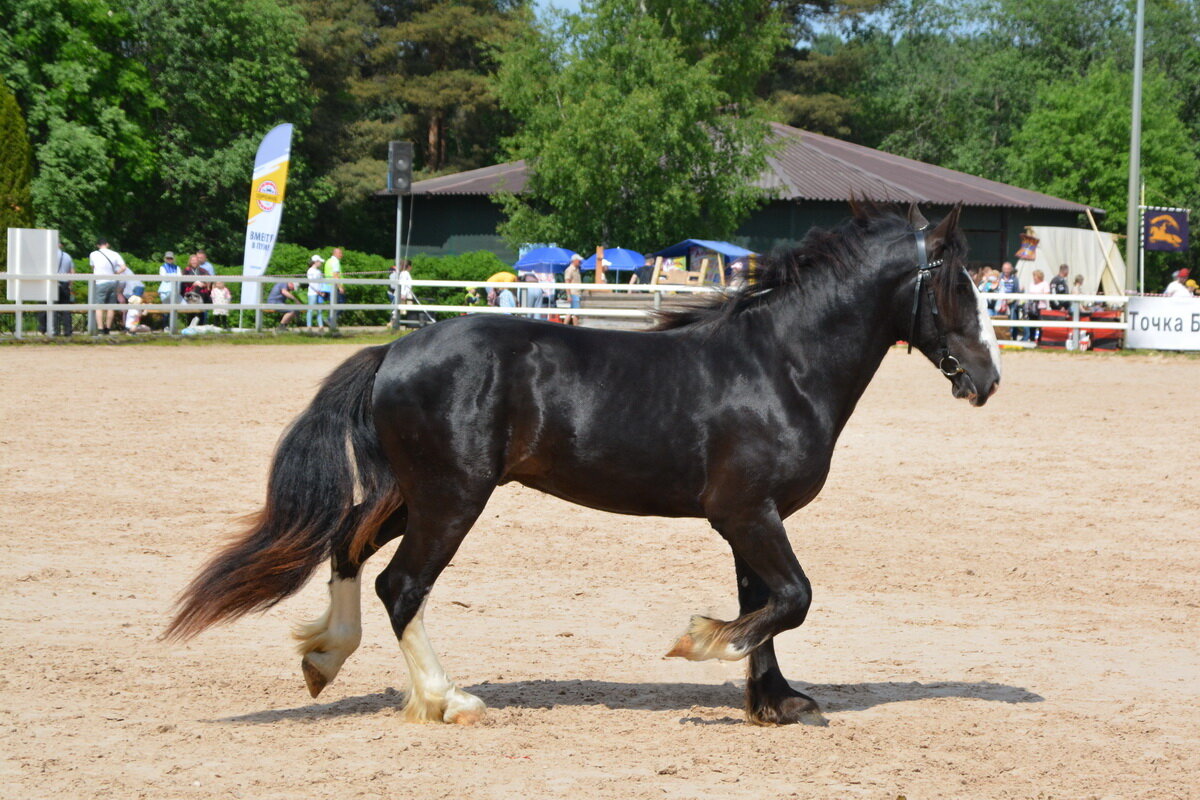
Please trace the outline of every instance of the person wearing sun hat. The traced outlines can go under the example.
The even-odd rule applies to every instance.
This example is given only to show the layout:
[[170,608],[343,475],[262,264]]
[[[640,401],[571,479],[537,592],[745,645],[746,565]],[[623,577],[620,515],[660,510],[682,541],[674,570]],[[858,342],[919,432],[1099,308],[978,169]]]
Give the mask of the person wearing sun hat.
[[[309,267],[307,271],[307,302],[310,306],[326,302],[327,295],[323,287],[324,271],[322,266],[325,261],[319,254],[313,253],[310,258]],[[325,327],[325,311],[309,309],[306,314],[306,326],[312,329],[314,313],[316,314],[318,327]]]
[[[173,281],[163,281],[158,286],[159,302],[164,303],[177,302],[172,298],[181,297],[180,284]],[[182,272],[175,261],[175,254],[171,251],[166,251],[163,256],[163,262],[159,268],[159,275],[178,275]]]

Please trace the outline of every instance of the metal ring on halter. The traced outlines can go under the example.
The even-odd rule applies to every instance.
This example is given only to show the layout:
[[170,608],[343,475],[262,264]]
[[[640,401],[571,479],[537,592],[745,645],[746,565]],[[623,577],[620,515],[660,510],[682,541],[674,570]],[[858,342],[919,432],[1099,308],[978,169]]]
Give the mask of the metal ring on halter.
[[[951,355],[945,355],[939,362],[939,369],[947,378],[952,377],[965,371],[961,366],[957,358]],[[947,368],[947,362],[951,362],[953,366],[952,370]]]

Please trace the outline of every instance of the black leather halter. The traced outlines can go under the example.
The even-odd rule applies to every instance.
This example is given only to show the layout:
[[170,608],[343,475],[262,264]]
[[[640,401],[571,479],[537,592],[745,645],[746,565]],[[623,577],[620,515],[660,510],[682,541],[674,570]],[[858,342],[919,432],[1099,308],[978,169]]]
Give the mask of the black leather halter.
[[925,230],[921,228],[913,232],[916,244],[918,261],[917,276],[908,340],[908,352],[911,353],[913,340],[916,331],[921,298],[924,292],[929,306],[938,340],[938,368],[948,378],[964,372],[958,360],[949,353],[944,325],[938,309],[932,285],[932,270],[944,266],[941,259],[931,262],[928,259]]

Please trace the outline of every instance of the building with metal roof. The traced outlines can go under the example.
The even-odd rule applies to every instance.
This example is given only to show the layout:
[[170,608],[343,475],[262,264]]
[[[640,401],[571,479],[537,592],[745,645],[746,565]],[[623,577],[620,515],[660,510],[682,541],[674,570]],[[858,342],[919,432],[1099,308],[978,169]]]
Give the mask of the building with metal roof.
[[[772,122],[771,136],[776,145],[758,182],[771,199],[752,214],[729,240],[761,253],[797,242],[812,225],[830,226],[848,215],[847,198],[854,197],[881,202],[919,202],[928,216],[938,215],[956,203],[964,204],[963,224],[970,242],[972,260],[996,264],[1013,256],[1026,225],[1077,226],[1089,206],[937,166]],[[501,191],[521,193],[527,182],[527,166],[522,160],[415,182],[408,204],[414,217],[412,245],[415,251],[450,253],[489,248],[504,257],[515,256],[495,233],[502,215],[489,196]],[[680,237],[709,235],[709,231],[680,231]],[[579,248],[595,243],[569,243]],[[1093,214],[1105,213],[1092,207]]]

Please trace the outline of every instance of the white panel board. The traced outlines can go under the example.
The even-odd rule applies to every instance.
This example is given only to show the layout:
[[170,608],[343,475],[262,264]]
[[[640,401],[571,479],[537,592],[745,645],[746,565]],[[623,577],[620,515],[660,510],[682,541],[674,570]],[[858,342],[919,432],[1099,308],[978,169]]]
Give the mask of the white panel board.
[[[55,274],[57,270],[59,249],[59,234],[58,230],[7,228],[8,244],[7,273],[19,275],[40,275]],[[54,280],[39,279],[8,278],[6,289],[7,298],[11,301],[48,302],[58,296]]]

